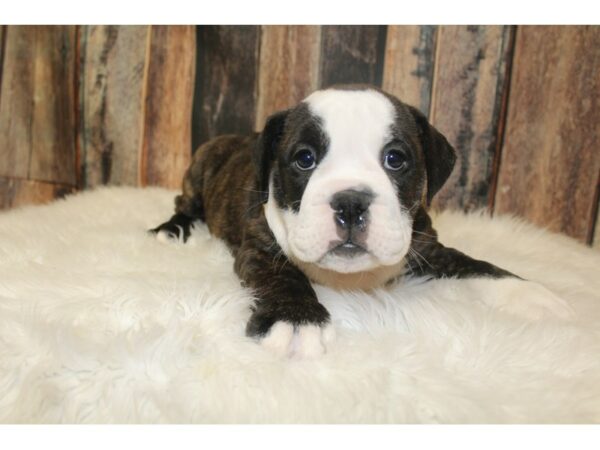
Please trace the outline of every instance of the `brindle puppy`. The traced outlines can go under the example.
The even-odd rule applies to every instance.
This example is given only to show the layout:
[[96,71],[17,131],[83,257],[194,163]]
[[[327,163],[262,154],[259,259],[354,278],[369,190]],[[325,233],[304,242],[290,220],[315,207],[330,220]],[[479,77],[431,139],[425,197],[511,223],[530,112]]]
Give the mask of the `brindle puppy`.
[[235,257],[235,270],[243,284],[254,291],[256,300],[246,333],[282,353],[312,356],[322,353],[330,336],[330,314],[319,302],[311,283],[315,282],[339,289],[371,289],[407,275],[429,277],[486,278],[497,295],[512,296],[516,287],[542,303],[561,305],[561,301],[540,285],[522,280],[509,272],[484,261],[477,260],[439,243],[426,209],[453,169],[456,157],[452,147],[418,110],[377,89],[365,86],[340,86],[314,93],[295,107],[270,116],[261,135],[217,137],[198,149],[183,181],[183,194],[176,198],[176,214],[167,222],[153,230],[161,236],[189,236],[192,222],[205,221],[211,233],[225,241]]

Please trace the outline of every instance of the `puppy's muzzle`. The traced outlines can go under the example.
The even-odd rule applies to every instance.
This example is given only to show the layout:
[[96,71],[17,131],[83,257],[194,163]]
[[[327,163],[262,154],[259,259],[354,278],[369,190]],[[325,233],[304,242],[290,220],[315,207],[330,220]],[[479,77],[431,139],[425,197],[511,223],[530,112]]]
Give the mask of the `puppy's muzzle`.
[[330,205],[334,212],[333,219],[336,225],[338,235],[341,241],[333,248],[334,252],[342,254],[346,256],[352,256],[366,251],[365,244],[369,218],[369,207],[374,197],[371,191],[348,189],[337,193],[333,195]]

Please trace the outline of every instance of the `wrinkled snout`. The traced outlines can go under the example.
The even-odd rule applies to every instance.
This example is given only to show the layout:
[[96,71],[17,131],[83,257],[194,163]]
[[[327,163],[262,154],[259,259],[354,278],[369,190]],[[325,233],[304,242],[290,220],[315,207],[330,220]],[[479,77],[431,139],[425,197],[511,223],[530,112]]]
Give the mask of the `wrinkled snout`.
[[368,190],[347,189],[336,193],[332,197],[330,204],[333,211],[333,218],[340,241],[337,245],[336,250],[343,253],[356,253],[365,251],[365,242],[369,219],[369,207],[374,197],[373,193]]

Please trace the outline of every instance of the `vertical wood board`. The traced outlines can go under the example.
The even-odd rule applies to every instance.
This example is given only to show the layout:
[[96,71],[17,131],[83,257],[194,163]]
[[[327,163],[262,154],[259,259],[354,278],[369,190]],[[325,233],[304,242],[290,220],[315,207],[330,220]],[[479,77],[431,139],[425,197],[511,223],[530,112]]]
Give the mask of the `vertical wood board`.
[[192,151],[191,144],[191,126],[195,62],[195,26],[153,26],[152,29],[146,98],[143,153],[144,157],[143,171],[145,184],[157,185],[172,188],[179,188],[185,171],[190,163]]
[[600,26],[525,26],[518,29],[505,136],[496,195],[495,212],[519,214],[537,224],[567,234],[583,241],[590,235],[596,212],[596,185],[600,171],[600,108],[600,51]]
[[383,79],[383,89],[408,104],[416,107],[427,116],[429,115],[433,82],[437,26],[389,26],[387,33]]
[[434,85],[430,117],[432,123],[443,134],[454,147],[457,153],[457,162],[452,174],[433,202],[433,207],[444,208],[449,207],[467,210],[490,206],[494,162],[497,146],[502,107],[502,100],[506,88],[507,66],[510,55],[510,26],[440,26],[438,33]]
[[258,82],[258,94],[255,130],[262,130],[267,116],[296,104],[312,92],[317,89],[320,51],[321,30],[319,26],[270,26],[262,26]]
[[82,151],[82,177],[86,187],[108,184],[127,185],[138,185],[141,180],[140,170],[143,130],[147,64],[150,40],[150,26],[88,26],[83,30],[82,55],[82,68],[80,126],[81,131],[80,144]]

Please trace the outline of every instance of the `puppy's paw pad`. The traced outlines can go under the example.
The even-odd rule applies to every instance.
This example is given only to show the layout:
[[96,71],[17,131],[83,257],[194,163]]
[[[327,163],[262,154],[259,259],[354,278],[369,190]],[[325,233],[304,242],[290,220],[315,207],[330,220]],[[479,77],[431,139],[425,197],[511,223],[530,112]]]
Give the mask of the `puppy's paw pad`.
[[326,351],[326,345],[332,342],[336,336],[332,325],[320,326],[312,324],[298,325],[295,326],[288,322],[278,321],[271,328],[269,332],[261,341],[261,345],[278,355],[290,357],[297,359],[313,359],[322,356]]

